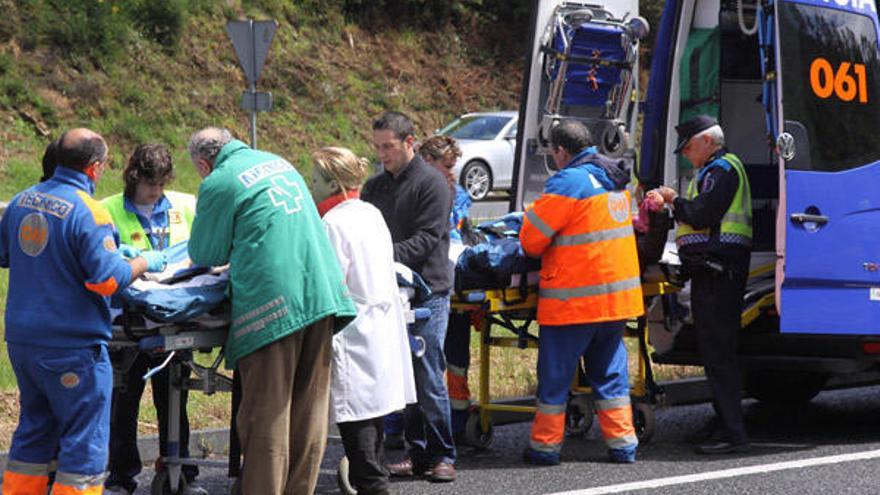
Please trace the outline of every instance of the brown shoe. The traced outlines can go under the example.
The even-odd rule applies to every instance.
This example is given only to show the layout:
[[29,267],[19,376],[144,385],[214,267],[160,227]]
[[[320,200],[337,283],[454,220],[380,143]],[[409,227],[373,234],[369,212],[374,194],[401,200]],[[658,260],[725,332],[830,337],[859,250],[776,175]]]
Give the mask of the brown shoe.
[[430,475],[428,477],[429,482],[451,482],[455,481],[456,475],[456,471],[453,465],[445,462],[437,462],[431,469]]
[[408,457],[398,462],[385,464],[386,469],[391,477],[408,477],[413,476],[413,461]]

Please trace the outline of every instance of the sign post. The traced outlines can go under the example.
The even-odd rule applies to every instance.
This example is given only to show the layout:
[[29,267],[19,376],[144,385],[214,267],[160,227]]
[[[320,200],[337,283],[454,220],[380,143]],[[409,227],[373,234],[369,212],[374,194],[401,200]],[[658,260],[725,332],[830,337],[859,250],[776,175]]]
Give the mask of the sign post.
[[256,122],[257,112],[271,110],[272,104],[272,96],[270,92],[256,92],[256,84],[264,64],[272,41],[277,28],[276,20],[260,21],[249,19],[240,21],[228,21],[226,27],[227,33],[234,46],[240,65],[247,79],[249,86],[248,90],[242,93],[242,108],[251,112],[251,147],[256,149],[257,145],[256,134]]

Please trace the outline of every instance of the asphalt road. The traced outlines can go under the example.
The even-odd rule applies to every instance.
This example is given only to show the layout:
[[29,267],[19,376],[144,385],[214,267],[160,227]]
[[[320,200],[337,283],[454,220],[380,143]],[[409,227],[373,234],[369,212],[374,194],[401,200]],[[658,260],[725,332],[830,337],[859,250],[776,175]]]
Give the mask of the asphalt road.
[[[773,408],[749,400],[744,402],[745,417],[753,445],[752,451],[744,455],[707,457],[694,455],[685,437],[711,417],[711,407],[707,404],[657,409],[657,433],[651,442],[640,447],[638,463],[631,465],[608,464],[596,423],[584,438],[567,438],[563,452],[563,465],[541,469],[523,464],[521,454],[527,443],[529,425],[525,423],[496,427],[493,447],[483,452],[462,451],[457,462],[458,480],[452,484],[431,484],[423,480],[396,480],[392,488],[399,494],[532,494],[569,492],[586,495],[605,493],[698,494],[818,494],[827,495],[880,493],[880,386],[824,392],[806,406]],[[341,445],[330,444],[325,455],[317,494],[338,494],[335,478],[335,467],[342,454]],[[229,482],[225,477],[225,470],[218,467],[204,470],[201,478],[213,495],[228,493]],[[393,451],[388,454],[393,459],[399,458],[403,452]],[[152,473],[146,472],[141,475],[147,485]],[[147,487],[136,493],[148,494]]]

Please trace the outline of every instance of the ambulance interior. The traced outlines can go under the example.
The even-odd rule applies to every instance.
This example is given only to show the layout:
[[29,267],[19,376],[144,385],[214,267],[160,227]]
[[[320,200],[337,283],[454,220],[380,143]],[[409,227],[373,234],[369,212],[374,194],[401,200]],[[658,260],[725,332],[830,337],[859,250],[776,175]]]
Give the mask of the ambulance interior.
[[[677,142],[676,125],[699,114],[706,114],[717,118],[724,131],[726,146],[741,159],[749,178],[753,203],[753,245],[751,265],[753,272],[758,268],[765,268],[760,276],[751,278],[747,288],[746,307],[772,294],[775,288],[774,276],[776,260],[776,218],[779,201],[779,179],[778,160],[770,144],[765,107],[762,101],[762,76],[757,32],[750,34],[756,25],[755,3],[743,5],[734,0],[697,0],[683,2],[675,46],[670,89],[663,177],[664,184],[676,185],[680,195],[684,193],[694,173],[693,166],[683,157],[672,154]],[[677,322],[669,316],[676,313],[686,319],[687,310],[676,311],[666,301],[662,310],[658,303],[648,309],[651,341],[659,354],[669,353],[670,362],[684,363],[692,360],[675,355],[696,350],[696,343],[692,328]],[[778,332],[778,324],[765,318],[756,320],[745,332]],[[686,289],[679,297],[679,302],[687,306],[689,297]],[[666,251],[675,250],[672,234]],[[658,332],[658,323],[667,331]]]
[[[725,133],[726,146],[742,160],[749,177],[753,202],[753,251],[760,253],[775,252],[776,213],[779,196],[779,178],[778,163],[771,146],[762,99],[762,78],[757,33],[747,34],[755,26],[755,7],[735,0],[700,0],[685,3],[682,13],[682,25],[691,27],[679,30],[673,76],[673,92],[669,114],[666,163],[664,183],[677,185],[680,193],[684,192],[693,173],[693,167],[686,159],[672,154],[677,137],[674,126],[699,114],[706,114],[717,118]],[[737,5],[742,5],[741,14]]]

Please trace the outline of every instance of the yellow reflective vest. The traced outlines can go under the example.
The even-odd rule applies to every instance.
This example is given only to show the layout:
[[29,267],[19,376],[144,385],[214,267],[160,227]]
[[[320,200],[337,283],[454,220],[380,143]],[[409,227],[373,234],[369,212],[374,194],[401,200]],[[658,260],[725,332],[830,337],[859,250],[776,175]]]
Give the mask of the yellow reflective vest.
[[[125,208],[124,194],[120,193],[104,199],[102,202],[109,212],[114,223],[120,235],[120,242],[127,244],[142,250],[149,250],[153,247],[136,214]],[[168,238],[163,247],[167,247],[189,239],[195,210],[195,197],[189,194],[170,191],[165,191],[164,195],[171,205],[167,211],[168,219]]]

